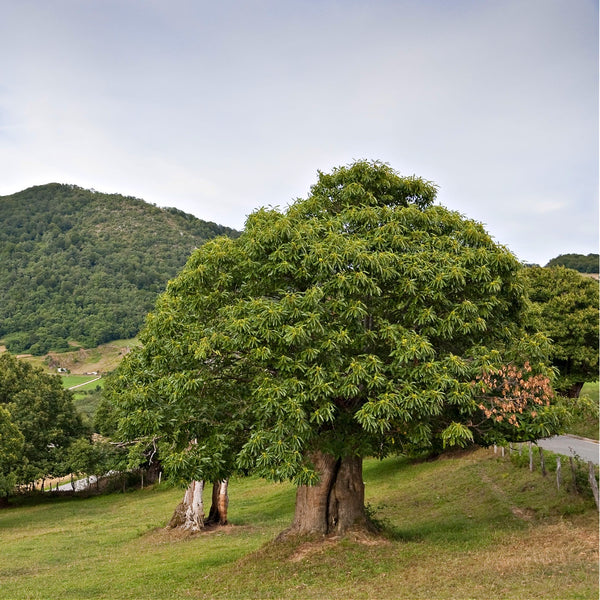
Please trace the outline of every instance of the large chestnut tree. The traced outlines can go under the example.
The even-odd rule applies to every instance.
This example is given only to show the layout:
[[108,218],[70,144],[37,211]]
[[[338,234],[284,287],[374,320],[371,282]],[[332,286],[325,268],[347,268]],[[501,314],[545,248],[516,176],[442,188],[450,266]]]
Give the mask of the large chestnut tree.
[[504,247],[494,242],[481,225],[434,203],[437,187],[417,177],[402,177],[384,163],[360,161],[319,176],[308,197],[293,203],[285,210],[263,208],[250,215],[240,239],[216,238],[194,252],[181,274],[171,282],[148,319],[141,338],[143,345],[124,360],[112,387],[122,437],[155,443],[168,473],[181,480],[222,480],[238,468],[274,480],[290,480],[298,486],[292,533],[339,532],[366,525],[362,457],[435,450],[450,446],[532,439],[552,433],[561,425],[544,364],[547,345],[543,336],[524,334],[526,299],[519,261]]

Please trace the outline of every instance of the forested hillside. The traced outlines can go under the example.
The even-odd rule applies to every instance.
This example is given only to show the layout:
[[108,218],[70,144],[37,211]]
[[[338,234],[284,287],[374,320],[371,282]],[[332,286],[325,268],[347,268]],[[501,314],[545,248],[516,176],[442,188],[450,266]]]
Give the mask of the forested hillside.
[[546,266],[549,267],[563,266],[583,273],[592,273],[594,274],[599,272],[599,255],[592,253],[585,255],[573,253],[560,255],[550,260]]
[[49,184],[30,188],[10,196],[0,197],[0,337],[11,352],[27,352],[42,354],[50,350],[67,349],[69,340],[75,340],[86,347],[136,335],[146,314],[154,305],[157,296],[185,263],[192,250],[217,235],[237,236],[234,230],[202,220],[173,208],[159,208],[136,198],[105,194],[70,185]]

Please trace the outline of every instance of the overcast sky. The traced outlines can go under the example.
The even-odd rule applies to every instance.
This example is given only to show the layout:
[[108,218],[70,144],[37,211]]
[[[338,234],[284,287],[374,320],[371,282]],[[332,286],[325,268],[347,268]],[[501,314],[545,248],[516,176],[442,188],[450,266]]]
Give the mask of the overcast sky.
[[175,206],[198,217],[241,229],[248,214],[262,205],[284,206],[308,193],[317,173],[361,158],[385,161],[403,175],[416,174],[439,185],[439,203],[484,223],[491,234],[524,261],[542,264],[562,252],[598,252],[598,4],[596,0],[218,0],[0,0],[0,196],[53,181],[138,197],[161,206]]

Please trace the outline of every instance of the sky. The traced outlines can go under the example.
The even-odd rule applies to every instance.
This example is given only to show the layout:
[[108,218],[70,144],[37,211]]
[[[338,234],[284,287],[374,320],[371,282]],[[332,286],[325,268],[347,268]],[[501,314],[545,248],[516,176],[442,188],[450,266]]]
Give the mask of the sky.
[[522,262],[544,264],[559,254],[598,252],[598,0],[218,0],[0,0],[0,195],[8,195],[35,185],[56,182],[141,198],[159,206],[174,206],[202,219],[241,229],[249,213],[263,206],[284,207],[308,195],[318,173],[361,159],[384,161],[402,175],[417,175],[439,185],[438,202],[482,223],[497,242],[508,247]]

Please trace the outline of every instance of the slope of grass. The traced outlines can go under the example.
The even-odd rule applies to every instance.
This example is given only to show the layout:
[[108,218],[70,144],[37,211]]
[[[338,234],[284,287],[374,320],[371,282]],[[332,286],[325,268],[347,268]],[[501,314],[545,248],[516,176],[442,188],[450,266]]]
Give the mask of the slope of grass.
[[251,477],[231,482],[230,526],[194,536],[185,536],[164,529],[182,491],[160,487],[90,499],[30,501],[0,512],[0,542],[4,551],[0,567],[0,597],[13,598],[435,598],[598,598],[598,517],[592,500],[555,489],[552,481],[482,450],[429,462],[411,463],[400,458],[366,462],[367,503],[384,524],[386,536],[270,543],[293,519],[294,488],[285,484],[269,484]]
[[[571,425],[569,429],[569,433],[596,440],[600,439],[598,412],[597,409],[593,411],[587,411],[581,414]],[[598,408],[599,404],[599,381],[585,383],[581,392],[581,396],[588,396]]]
[[87,389],[92,389],[101,381],[98,379],[98,375],[65,375],[60,377],[64,388],[69,389],[77,385],[77,390],[83,391]]
[[74,405],[78,412],[85,417],[90,424],[92,424],[101,400],[101,391],[93,391],[89,392],[78,392],[74,393]]

